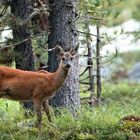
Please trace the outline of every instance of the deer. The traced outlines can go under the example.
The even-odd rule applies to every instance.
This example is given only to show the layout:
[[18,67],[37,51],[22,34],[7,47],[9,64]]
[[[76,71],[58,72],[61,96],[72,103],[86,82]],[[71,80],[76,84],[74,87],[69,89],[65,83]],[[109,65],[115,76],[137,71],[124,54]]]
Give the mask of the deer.
[[37,126],[41,131],[42,114],[41,109],[42,111],[42,106],[47,116],[49,122],[53,122],[52,121],[49,109],[49,99],[53,97],[57,90],[62,86],[66,79],[69,73],[71,67],[73,63],[73,60],[77,52],[78,48],[78,47],[73,48],[68,51],[64,51],[61,47],[57,45],[58,51],[59,49],[60,63],[58,69],[54,72],[50,72],[42,70],[40,71],[28,71],[16,69],[4,66],[0,66],[0,98],[4,98],[17,101],[23,101],[21,102],[28,101],[33,101],[34,105],[34,109],[36,113],[37,119]]

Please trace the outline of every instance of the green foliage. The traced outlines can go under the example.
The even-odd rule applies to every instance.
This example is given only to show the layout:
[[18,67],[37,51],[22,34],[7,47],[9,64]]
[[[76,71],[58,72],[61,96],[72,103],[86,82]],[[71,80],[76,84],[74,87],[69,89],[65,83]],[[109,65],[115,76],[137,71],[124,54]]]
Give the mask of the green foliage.
[[[122,0],[88,0],[84,1],[86,0],[81,0],[79,6],[79,8],[82,14],[81,13],[81,18],[85,18],[89,20],[88,21],[90,25],[98,25],[96,24],[103,25],[112,25],[117,22],[117,18],[120,14],[122,10],[120,6],[118,5],[120,5]],[[80,24],[83,24],[82,20],[81,22],[80,20]],[[109,19],[113,19],[113,21],[111,20]],[[110,22],[105,22],[108,21]],[[85,21],[84,19],[83,21]]]
[[117,85],[109,84],[104,84],[103,91],[102,100],[103,98],[102,104],[92,108],[87,105],[84,105],[78,110],[76,118],[73,118],[71,114],[65,109],[61,109],[59,114],[55,115],[52,110],[52,114],[54,123],[49,123],[44,113],[43,118],[43,128],[41,134],[39,135],[38,129],[32,126],[35,121],[35,117],[31,117],[27,120],[24,116],[24,112],[21,108],[17,102],[2,100],[0,102],[0,139],[3,140],[7,139],[10,140],[23,140],[21,139],[32,140],[40,139],[44,140],[48,139],[53,140],[87,140],[85,139],[92,140],[126,140],[132,138],[138,139],[140,135],[139,133],[135,133],[134,128],[140,128],[139,122],[127,122],[121,123],[120,120],[125,116],[133,115],[138,117],[140,113],[139,105],[140,107],[140,89],[139,85],[129,84],[125,83],[121,83]]
[[[80,4],[78,4],[80,10],[82,14],[81,14],[85,19],[85,15],[88,17],[93,17],[91,18],[87,18],[90,25],[94,25],[99,24],[99,21],[101,25],[111,26],[118,25],[124,22],[125,21],[130,20],[128,19],[133,18],[137,20],[140,20],[139,8],[140,2],[139,0],[104,0],[80,0]],[[97,20],[97,18],[103,19],[104,20]],[[81,20],[80,23],[81,24],[84,20]]]
[[129,12],[126,14],[129,15],[125,17],[129,18],[135,18],[136,20],[140,20],[140,16],[139,11],[140,1],[138,0],[131,0],[133,1],[127,0],[123,0],[122,4],[120,5],[120,9],[121,8],[123,12],[125,11]]

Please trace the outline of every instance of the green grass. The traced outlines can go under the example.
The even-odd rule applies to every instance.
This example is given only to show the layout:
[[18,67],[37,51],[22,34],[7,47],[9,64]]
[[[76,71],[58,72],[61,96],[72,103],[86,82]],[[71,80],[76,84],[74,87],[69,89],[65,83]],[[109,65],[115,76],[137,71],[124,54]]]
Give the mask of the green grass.
[[[136,133],[131,130],[131,128],[138,126],[140,130],[140,122],[132,124],[128,123],[124,124],[120,122],[121,118],[125,116],[130,115],[140,116],[140,86],[133,84],[121,83],[117,85],[105,84],[103,88],[103,92],[102,96],[103,100],[101,105],[92,108],[87,105],[82,105],[82,107],[78,110],[76,118],[73,118],[69,112],[65,109],[61,110],[59,115],[53,115],[53,110],[52,112],[54,123],[52,124],[48,123],[47,119],[44,113],[43,118],[43,127],[42,132],[40,136],[38,136],[38,129],[33,127],[28,127],[35,122],[35,117],[30,117],[29,119],[25,119],[24,115],[24,111],[17,102],[15,102],[4,100],[0,100],[0,140],[35,140],[39,139],[46,140],[100,140],[123,140],[132,139],[136,140],[140,139],[140,133]],[[83,95],[86,93],[82,93],[82,97]]]

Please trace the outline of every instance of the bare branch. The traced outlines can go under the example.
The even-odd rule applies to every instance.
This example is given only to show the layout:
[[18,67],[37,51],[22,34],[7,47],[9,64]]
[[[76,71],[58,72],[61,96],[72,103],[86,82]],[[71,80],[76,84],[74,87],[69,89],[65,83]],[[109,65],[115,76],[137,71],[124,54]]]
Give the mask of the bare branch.
[[39,36],[42,36],[46,34],[47,33],[43,33],[41,34],[40,34],[33,36],[30,37],[20,41],[21,42],[14,43],[9,45],[5,45],[5,46],[0,48],[1,49],[3,49],[9,47],[13,47],[20,44],[25,42],[31,39],[36,38]]
[[105,58],[110,57],[106,55],[104,56],[97,56],[87,57],[87,55],[80,55],[80,57],[93,58],[95,59],[100,58]]
[[86,80],[90,77],[88,75],[86,78],[79,80],[82,81]]
[[[82,34],[89,35],[97,37],[98,36],[96,35],[91,33],[85,32],[79,30],[73,29],[73,30],[78,32]],[[103,38],[105,37],[99,36],[98,37],[99,38]]]
[[1,13],[0,12],[0,17],[2,17],[6,12],[6,11],[9,6],[7,4],[3,9]]
[[44,6],[40,8],[34,8],[33,14],[32,12],[26,19],[25,19],[18,24],[23,25],[24,25],[28,23],[30,19],[32,19],[35,15],[39,14],[43,11],[47,11],[44,9]]
[[104,18],[91,16],[83,16],[84,18],[97,20],[101,20],[108,21]]
[[89,68],[90,67],[86,67],[86,68],[79,76],[81,77]]
[[0,29],[0,32],[2,32],[6,30],[13,30],[11,28],[7,28],[5,29]]
[[86,82],[79,81],[80,84],[90,85],[88,84],[90,83]]

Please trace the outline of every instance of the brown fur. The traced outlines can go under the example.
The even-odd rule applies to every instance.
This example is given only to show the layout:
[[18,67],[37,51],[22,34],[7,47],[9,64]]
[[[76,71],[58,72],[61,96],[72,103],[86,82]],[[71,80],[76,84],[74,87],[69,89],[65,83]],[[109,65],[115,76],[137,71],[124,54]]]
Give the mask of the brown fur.
[[[14,100],[23,101],[31,101],[31,99],[34,103],[34,107],[38,117],[38,126],[41,130],[41,121],[42,117],[41,112],[41,107],[42,105],[48,117],[49,121],[51,121],[51,116],[50,118],[49,110],[48,101],[50,97],[52,97],[56,90],[60,87],[61,87],[65,80],[68,74],[69,68],[65,67],[72,61],[73,56],[76,52],[71,54],[71,52],[63,52],[62,48],[61,50],[61,58],[63,58],[60,62],[59,68],[58,68],[56,72],[52,73],[45,71],[40,71],[36,72],[26,71],[15,69],[3,66],[0,66],[0,97]],[[65,58],[65,62],[64,60]]]

